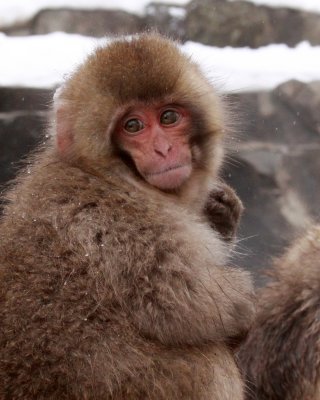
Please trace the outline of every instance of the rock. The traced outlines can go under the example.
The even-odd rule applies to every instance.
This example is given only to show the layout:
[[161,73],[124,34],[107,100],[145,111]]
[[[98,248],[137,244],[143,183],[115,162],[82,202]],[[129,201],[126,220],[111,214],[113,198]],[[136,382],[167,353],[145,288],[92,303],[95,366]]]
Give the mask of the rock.
[[298,81],[293,80],[278,87],[278,95],[280,100],[292,110],[292,112],[301,118],[306,126],[310,128],[310,130],[314,131],[320,134],[320,82],[316,82],[312,85],[306,85]]
[[185,37],[185,28],[186,8],[179,6],[175,6],[168,4],[155,3],[151,3],[146,7],[145,26],[149,29],[155,29],[159,32],[175,39],[183,40]]
[[[314,219],[318,221],[320,213],[320,138],[318,144],[307,144],[302,148],[296,149],[296,152],[293,151],[285,156],[283,162],[283,167],[286,172],[286,186],[299,195],[300,202],[305,206],[305,215],[309,214]],[[293,212],[291,220],[293,225],[294,224],[300,213]]]
[[22,165],[20,161],[24,159],[29,152],[35,148],[37,144],[43,141],[45,135],[46,115],[24,114],[26,115],[8,116],[10,117],[0,119],[0,187],[5,183],[14,177],[16,173]]
[[76,33],[89,36],[98,37],[102,37],[106,35],[119,35],[132,34],[141,31],[144,27],[142,18],[138,16],[119,10],[90,10],[66,9],[46,9],[39,12],[33,19],[31,30],[31,34],[45,34],[57,31],[63,31],[69,33]]
[[16,22],[15,24],[8,26],[1,26],[1,20],[0,23],[0,32],[2,32],[10,36],[25,36],[30,35],[31,31],[31,28],[32,20],[29,20],[21,22]]
[[241,230],[240,252],[248,253],[245,257],[238,257],[238,264],[249,265],[255,273],[259,284],[263,282],[260,275],[262,269],[270,265],[272,258],[282,252],[284,247],[298,234],[302,232],[312,221],[318,219],[320,214],[320,202],[314,200],[320,198],[320,136],[318,131],[317,108],[319,109],[320,83],[307,84],[291,80],[270,92],[246,93],[231,96],[232,103],[240,104],[241,109],[240,114],[248,121],[243,128],[240,143],[235,144],[235,150],[225,174],[225,179],[236,188],[246,207]]
[[281,191],[274,175],[262,173],[256,170],[256,163],[251,164],[244,159],[241,154],[232,158],[232,162],[224,172],[224,178],[231,186],[235,188],[243,202],[245,209],[238,234],[239,240],[235,249],[234,262],[237,265],[242,266],[251,270],[258,286],[265,282],[261,276],[261,271],[269,265],[273,256],[281,254],[284,248],[292,238],[293,234],[292,228],[280,211],[279,206],[279,199],[281,195]]
[[243,1],[211,0],[192,0],[187,7],[187,15],[185,23],[186,39],[208,44],[222,47],[226,46],[241,47],[247,46],[255,48],[273,43],[285,43],[290,46],[294,46],[298,43],[304,40],[310,41],[311,44],[320,44],[320,15],[287,8],[273,8],[265,6],[258,6],[250,2]]
[[[290,105],[289,107],[289,100],[283,96],[284,90],[288,91],[292,91],[292,85],[295,85],[294,81],[290,81],[269,92],[244,93],[237,95],[230,96],[230,101],[236,104],[240,107],[241,129],[240,140],[245,141],[250,141],[255,145],[259,143],[273,148],[275,146],[283,152],[290,146],[317,143],[319,142],[319,135],[315,129],[310,129],[309,124],[306,123],[305,113],[311,114],[312,110],[316,110],[316,104],[309,102],[304,113]],[[300,83],[305,91],[316,91],[320,96],[320,88],[318,83],[314,82],[309,84]],[[291,98],[291,105],[296,100]],[[316,94],[313,99],[316,101]]]
[[39,143],[44,139],[48,115],[48,107],[51,102],[53,90],[18,88],[0,88],[0,187],[9,180],[13,178],[19,168],[19,162]]
[[52,90],[44,89],[20,88],[16,88],[10,87],[11,88],[0,87],[0,113],[9,112],[21,111],[22,109],[24,112],[37,111],[46,111],[48,107],[52,100],[53,92]]
[[184,18],[186,14],[185,8],[166,4],[156,3],[151,3],[146,7],[145,16],[134,15],[120,10],[87,10],[65,9],[49,9],[40,11],[34,18],[31,24],[31,34],[44,34],[57,31],[62,31],[70,33],[76,33],[96,37],[102,37],[107,34],[112,35],[116,35],[133,34],[147,30],[156,30],[171,37],[181,39],[185,36],[184,23]]

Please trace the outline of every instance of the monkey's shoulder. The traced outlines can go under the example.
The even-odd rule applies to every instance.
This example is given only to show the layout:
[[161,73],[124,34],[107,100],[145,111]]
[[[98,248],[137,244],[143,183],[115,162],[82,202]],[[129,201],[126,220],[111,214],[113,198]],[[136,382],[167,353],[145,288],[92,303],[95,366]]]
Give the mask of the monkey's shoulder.
[[[10,195],[11,202],[6,209],[3,224],[6,237],[1,243],[9,260],[20,258],[22,266],[29,262],[33,265],[52,264],[52,259],[64,266],[76,257],[78,266],[90,262],[99,268],[104,265],[117,265],[128,257],[136,265],[153,265],[165,259],[169,262],[182,263],[192,259],[197,266],[207,258],[210,264],[213,253],[215,262],[222,265],[226,257],[225,246],[215,233],[195,215],[164,197],[148,196],[138,188],[127,182],[120,181],[111,177],[102,179],[76,168],[69,168],[64,172],[65,165],[56,163],[46,166],[47,173],[37,172],[13,189]],[[37,264],[33,260],[40,257],[42,261]],[[27,260],[26,254],[31,255]]]
[[[11,239],[6,241],[6,246],[18,248],[21,241],[28,243],[30,248],[39,247],[41,254],[66,254],[69,250],[73,254],[91,254],[94,250],[96,258],[108,254],[120,255],[129,251],[138,258],[148,253],[149,257],[154,258],[156,254],[185,254],[208,253],[207,247],[221,263],[225,258],[226,248],[216,234],[191,211],[173,202],[165,196],[152,196],[128,182],[120,180],[111,175],[101,178],[77,168],[71,167],[58,162],[40,166],[12,190],[11,201],[7,209],[5,219],[10,227]],[[4,230],[8,233],[8,228]]]

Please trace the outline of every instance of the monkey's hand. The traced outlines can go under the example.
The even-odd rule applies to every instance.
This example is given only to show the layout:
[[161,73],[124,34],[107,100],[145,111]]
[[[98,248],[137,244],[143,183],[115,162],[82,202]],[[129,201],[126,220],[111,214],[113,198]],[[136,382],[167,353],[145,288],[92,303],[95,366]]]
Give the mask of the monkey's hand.
[[233,189],[225,183],[220,182],[216,186],[210,193],[204,209],[205,216],[206,216],[212,229],[220,233],[222,237],[225,241],[231,241],[235,236],[243,210],[244,209],[241,201]]

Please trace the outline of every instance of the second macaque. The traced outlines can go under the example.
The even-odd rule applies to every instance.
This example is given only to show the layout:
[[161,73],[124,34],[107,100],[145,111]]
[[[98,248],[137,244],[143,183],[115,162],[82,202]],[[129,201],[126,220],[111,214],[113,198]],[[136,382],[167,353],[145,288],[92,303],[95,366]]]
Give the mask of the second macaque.
[[293,244],[283,256],[278,259],[268,273],[271,279],[267,286],[258,291],[258,309],[257,316],[245,343],[242,345],[239,357],[245,380],[247,384],[246,400],[318,400],[320,396],[320,225],[316,225]]
[[194,63],[180,51],[174,43],[157,35],[143,35],[120,40],[98,49],[69,78],[55,96],[52,126],[53,139],[35,157],[27,173],[22,173],[5,197],[7,203],[0,225],[0,314],[1,326],[0,349],[0,399],[87,400],[192,400],[243,400],[243,385],[234,357],[234,348],[245,336],[253,319],[252,288],[249,274],[229,265],[230,251],[229,241],[234,235],[242,207],[234,191],[220,182],[219,171],[223,158],[226,125],[222,100]]

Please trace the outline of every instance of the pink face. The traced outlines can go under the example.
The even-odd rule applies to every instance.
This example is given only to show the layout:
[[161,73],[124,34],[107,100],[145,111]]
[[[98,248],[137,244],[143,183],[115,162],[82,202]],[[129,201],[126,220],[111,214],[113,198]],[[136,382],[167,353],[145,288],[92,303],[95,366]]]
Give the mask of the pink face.
[[130,154],[135,163],[136,167],[143,178],[152,185],[162,190],[170,190],[179,188],[190,176],[192,171],[192,159],[189,142],[189,134],[191,123],[190,116],[186,110],[180,107],[168,105],[169,106],[152,107],[140,106],[134,108],[120,120],[115,133],[117,142],[121,148]]

